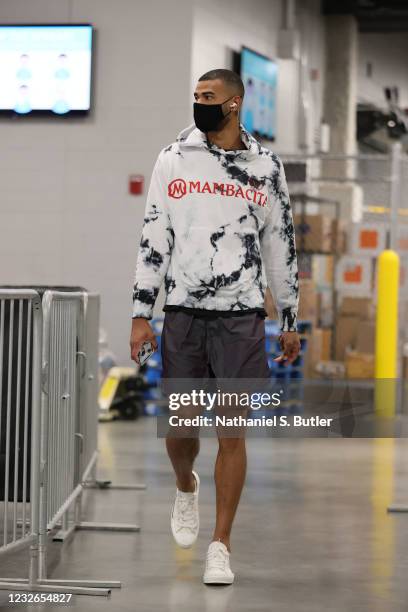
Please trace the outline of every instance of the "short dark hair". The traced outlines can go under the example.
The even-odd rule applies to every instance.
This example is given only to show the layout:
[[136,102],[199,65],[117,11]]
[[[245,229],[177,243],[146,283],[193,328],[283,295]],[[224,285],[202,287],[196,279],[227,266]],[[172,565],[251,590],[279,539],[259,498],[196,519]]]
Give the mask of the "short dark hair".
[[197,81],[205,81],[218,79],[224,82],[232,91],[236,92],[236,95],[243,97],[245,90],[244,85],[240,76],[235,72],[231,70],[227,69],[214,69],[207,72],[200,77]]

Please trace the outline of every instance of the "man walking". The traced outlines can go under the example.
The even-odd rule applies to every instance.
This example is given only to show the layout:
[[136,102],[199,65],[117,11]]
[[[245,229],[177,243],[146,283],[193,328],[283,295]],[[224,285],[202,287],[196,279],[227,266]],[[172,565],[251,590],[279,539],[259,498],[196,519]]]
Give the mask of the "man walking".
[[[278,311],[282,354],[278,359],[290,363],[296,359],[300,346],[296,328],[298,300],[298,277],[293,222],[283,165],[278,156],[262,146],[243,128],[239,116],[244,94],[244,86],[239,76],[230,70],[218,69],[205,73],[198,81],[194,94],[194,124],[181,131],[174,143],[162,149],[155,164],[147,198],[144,222],[134,278],[131,347],[131,358],[137,362],[140,348],[148,340],[157,348],[157,343],[149,322],[161,283],[165,282],[166,298],[161,347],[164,379],[217,378],[269,378],[269,371],[265,349],[264,302],[266,286],[270,288]],[[215,467],[216,503],[216,522],[212,540],[209,546],[203,580],[207,584],[232,583],[234,579],[230,566],[230,533],[246,475],[245,437],[218,437],[219,447]],[[200,479],[193,467],[199,448],[199,438],[180,438],[168,436],[166,440],[167,451],[176,475],[176,494],[171,516],[171,529],[176,542],[182,547],[190,547],[197,540],[199,525],[198,499]]]

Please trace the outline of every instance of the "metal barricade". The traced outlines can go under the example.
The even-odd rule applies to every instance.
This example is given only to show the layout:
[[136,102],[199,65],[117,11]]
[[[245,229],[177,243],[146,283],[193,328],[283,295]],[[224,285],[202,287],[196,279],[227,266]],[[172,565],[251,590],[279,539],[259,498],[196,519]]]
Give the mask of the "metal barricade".
[[48,523],[48,528],[59,525],[61,529],[52,537],[56,541],[62,541],[66,539],[76,530],[102,530],[134,532],[140,530],[139,526],[134,524],[87,521],[82,521],[82,495],[85,489],[98,489],[143,490],[147,487],[143,484],[118,484],[114,485],[109,481],[97,481],[96,476],[96,469],[98,454],[98,442],[97,438],[98,424],[98,351],[100,304],[100,295],[86,292],[81,297],[79,315],[76,321],[77,353],[76,388],[71,390],[76,396],[76,412],[74,486],[72,493],[56,516],[61,522]]
[[[61,527],[62,539],[79,528],[137,531],[137,526],[80,522],[81,497],[89,474],[95,479],[97,451],[97,345],[99,322],[99,296],[95,294],[90,297],[86,291],[68,291],[46,290],[41,299],[38,292],[32,290],[0,289],[0,396],[2,400],[0,415],[0,454],[4,447],[4,503],[3,524],[4,546],[0,546],[0,554],[16,547],[30,545],[29,578],[6,579],[0,580],[0,589],[57,592],[97,595],[109,595],[111,587],[121,587],[120,581],[48,579],[47,574],[47,543],[49,535],[57,527]],[[15,302],[18,298],[18,317],[16,326]],[[31,517],[27,522],[27,504],[29,500]],[[27,466],[30,462],[31,476],[28,482]],[[31,440],[28,435],[31,417]],[[21,517],[17,510],[21,502]],[[11,498],[12,510],[8,509]]]
[[80,433],[79,408],[80,404],[79,381],[84,371],[84,363],[86,356],[82,346],[85,330],[86,305],[88,297],[87,291],[71,292],[48,290],[44,293],[42,302],[44,326],[43,333],[43,369],[42,376],[43,388],[41,446],[41,463],[43,470],[42,493],[40,497],[39,540],[39,560],[38,583],[43,590],[57,584],[70,592],[81,594],[107,595],[111,588],[121,586],[119,581],[52,579],[47,578],[47,533],[60,525],[64,534],[70,534],[78,527],[75,520],[70,524],[70,512],[82,491],[82,484],[78,481],[77,472],[79,463],[77,438]]
[[42,510],[46,509],[46,515],[41,517],[44,528],[52,529],[63,513],[65,505],[74,491],[75,441],[75,434],[77,430],[76,415],[76,352],[77,332],[80,316],[81,294],[61,294],[47,291],[43,297],[44,332],[43,387],[45,398],[43,405],[42,450],[42,462],[46,467],[43,489],[47,503],[43,505]]
[[42,319],[41,299],[35,290],[0,290],[0,475],[0,485],[2,533],[3,543],[0,539],[0,555],[30,545],[29,572],[29,582],[35,582],[38,571],[37,561],[39,525],[40,463],[41,389]]
[[88,293],[85,307],[83,336],[83,346],[79,353],[84,360],[82,374],[79,380],[79,420],[80,440],[78,472],[78,481],[85,482],[90,478],[96,481],[96,466],[98,451],[98,441],[97,437],[98,419],[98,349],[100,318],[100,298],[98,294]]

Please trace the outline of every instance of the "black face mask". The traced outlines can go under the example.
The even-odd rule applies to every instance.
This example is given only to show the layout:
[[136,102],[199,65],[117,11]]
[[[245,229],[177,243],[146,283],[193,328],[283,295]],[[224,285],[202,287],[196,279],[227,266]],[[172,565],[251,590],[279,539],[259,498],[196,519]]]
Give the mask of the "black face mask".
[[217,131],[217,127],[224,118],[230,114],[231,110],[225,115],[223,114],[222,105],[233,97],[233,95],[222,103],[218,104],[205,104],[194,102],[194,120],[197,128],[202,132]]

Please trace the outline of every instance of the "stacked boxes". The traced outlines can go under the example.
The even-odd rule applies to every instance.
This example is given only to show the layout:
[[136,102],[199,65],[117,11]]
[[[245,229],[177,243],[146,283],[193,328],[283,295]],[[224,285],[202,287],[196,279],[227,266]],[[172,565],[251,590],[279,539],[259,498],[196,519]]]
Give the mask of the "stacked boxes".
[[343,376],[350,378],[372,378],[374,374],[375,324],[374,319],[374,306],[371,298],[365,297],[351,297],[347,296],[342,299],[334,327],[335,338],[334,355],[334,361],[331,361],[324,347],[325,341],[321,339],[324,345],[320,344],[321,353],[319,357],[319,350],[316,351],[315,345],[319,342],[319,333],[327,330],[314,330],[314,335],[311,344],[312,348],[310,362],[313,362],[313,372],[322,375],[327,371],[331,371],[334,366],[338,366],[336,372],[343,372]]
[[346,374],[347,378],[370,379],[374,377],[374,356],[375,355],[352,350],[347,352],[345,363],[346,369]]
[[337,318],[336,325],[336,336],[335,359],[339,361],[344,361],[345,359],[346,351],[351,348],[355,347],[360,321],[358,317],[349,315],[341,315]]
[[299,300],[298,319],[311,322],[314,327],[317,326],[319,319],[319,295],[317,291],[316,284],[312,279],[303,279],[299,281]]
[[322,215],[314,215],[304,214],[306,215],[295,214],[294,219],[295,233],[297,248],[300,250],[324,253],[330,253],[332,250],[332,221],[329,217]]
[[295,214],[293,217],[294,221],[296,242],[298,251],[302,251],[327,254],[334,253],[343,253],[346,247],[345,232],[343,223],[326,215],[316,214]]
[[375,331],[374,313],[373,304],[371,298],[361,297],[344,297],[341,303],[339,314],[336,321],[336,359],[340,361],[344,361],[346,369],[346,376],[350,378],[372,378],[374,375],[374,353]]
[[375,335],[376,331],[375,324],[374,320],[361,320],[358,328],[356,342],[356,350],[362,353],[370,354],[374,354],[375,350]]
[[314,378],[318,377],[319,373],[316,369],[317,365],[322,362],[328,362],[331,358],[331,350],[332,330],[329,328],[317,328],[313,328],[308,341],[308,351],[306,355],[305,366],[305,376],[308,378]]

